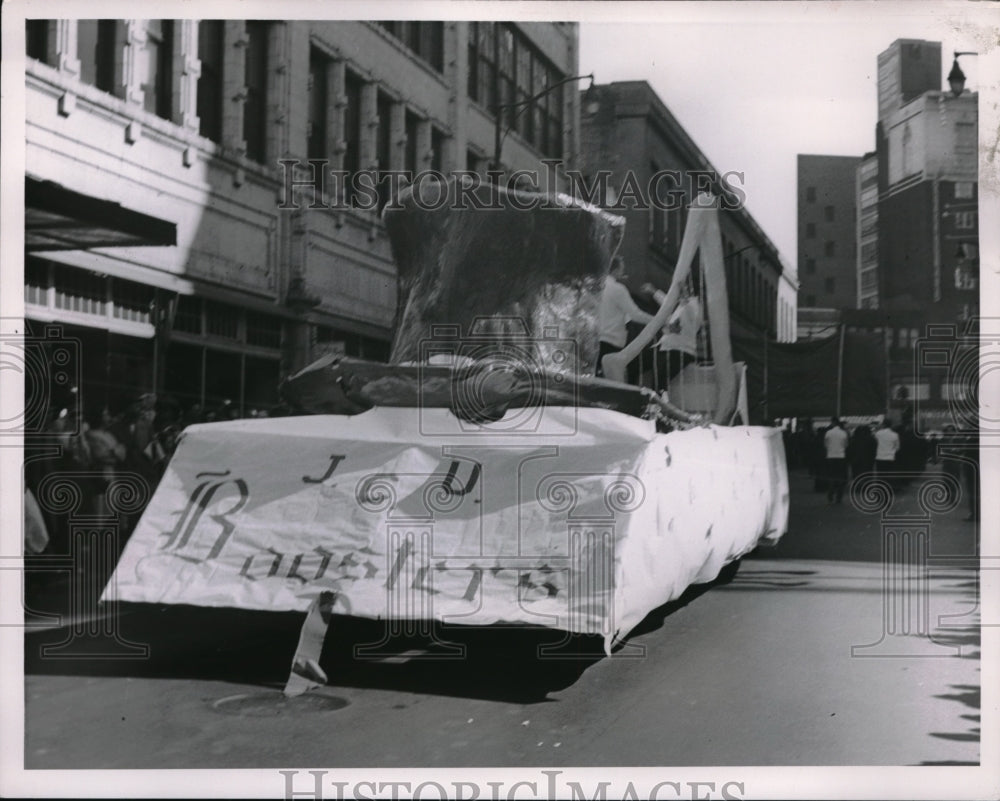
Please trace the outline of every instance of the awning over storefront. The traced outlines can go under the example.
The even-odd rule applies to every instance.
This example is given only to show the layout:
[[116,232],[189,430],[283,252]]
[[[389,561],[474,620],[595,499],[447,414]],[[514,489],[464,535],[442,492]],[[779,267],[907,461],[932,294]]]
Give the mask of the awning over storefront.
[[176,224],[123,207],[119,204],[70,190],[57,183],[25,176],[25,251],[32,252],[67,250],[82,250],[101,247],[126,246],[172,246],[176,244]]

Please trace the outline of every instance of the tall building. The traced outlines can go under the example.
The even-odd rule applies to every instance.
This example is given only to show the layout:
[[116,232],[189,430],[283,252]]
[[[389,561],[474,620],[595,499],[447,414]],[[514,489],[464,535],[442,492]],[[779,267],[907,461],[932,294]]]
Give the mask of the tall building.
[[595,188],[601,171],[608,171],[609,199],[617,202],[614,212],[626,218],[625,238],[621,250],[627,265],[630,290],[636,291],[646,281],[666,290],[670,283],[683,236],[687,206],[701,189],[709,188],[727,198],[719,210],[733,338],[793,340],[795,335],[795,276],[783,263],[775,246],[745,208],[740,195],[731,189],[743,190],[739,175],[727,176],[715,169],[653,89],[645,81],[627,81],[595,86],[582,93],[580,170],[588,188]]
[[922,40],[898,39],[877,58],[878,120],[885,119],[906,104],[928,91],[938,90],[941,85],[941,52],[939,43]]
[[797,161],[797,177],[799,306],[810,308],[854,308],[857,298],[856,223],[856,171],[860,160],[856,157],[799,154]]
[[877,212],[879,304],[895,357],[891,363],[891,398],[898,412],[917,411],[915,423],[928,429],[953,421],[949,411],[962,393],[971,398],[972,387],[959,387],[941,371],[922,370],[917,351],[921,339],[950,329],[953,346],[970,320],[978,316],[979,263],[978,240],[978,94],[956,87],[959,91],[941,90],[940,43],[899,39],[879,57],[879,119],[875,130],[879,195]]
[[[800,305],[819,308],[814,315],[799,315],[799,336],[816,337],[843,324],[850,331],[877,333],[882,342],[886,366],[884,380],[888,411],[895,420],[911,421],[921,431],[969,423],[955,417],[959,408],[973,409],[976,390],[969,383],[976,377],[969,372],[959,380],[951,375],[949,364],[966,363],[975,344],[967,328],[978,316],[979,263],[978,222],[978,93],[967,91],[956,60],[948,81],[960,78],[950,90],[942,90],[941,44],[920,40],[897,40],[878,57],[878,120],[875,133],[875,150],[856,160],[851,189],[857,210],[853,226],[853,297],[824,298],[828,268],[808,248],[812,233],[821,238],[815,207],[810,213],[810,186],[819,186],[820,178],[802,183],[803,160],[821,157],[800,157],[799,214]],[[924,360],[920,351],[925,345],[936,353]],[[823,315],[824,307],[838,312]],[[831,289],[838,290],[836,275]]]
[[857,224],[856,240],[857,244],[857,300],[856,307],[860,309],[877,309],[879,304],[878,243],[878,162],[875,152],[870,152],[863,157],[857,168],[856,194]]
[[[485,170],[494,152],[495,106],[541,97],[505,114],[502,159],[504,168],[544,170],[542,158],[572,167],[578,147],[578,97],[571,85],[555,86],[577,72],[578,30],[572,23],[219,20],[59,20],[27,22],[25,313],[33,331],[55,322],[80,345],[84,398],[114,405],[150,390],[176,398],[182,406],[215,407],[227,401],[241,413],[274,405],[279,380],[326,351],[379,359],[387,356],[396,303],[396,274],[380,212],[392,187],[385,171]],[[330,171],[343,170],[347,181],[335,181]]]
[[[978,132],[977,93],[941,91],[939,71],[934,85],[915,95],[900,91],[881,102],[876,134],[878,155],[880,294],[888,308],[917,308],[925,310],[930,322],[953,322],[974,315],[978,306]],[[883,71],[892,76],[912,59],[920,66],[929,60],[940,66],[940,43],[896,41],[879,59],[880,87],[883,82]],[[882,57],[899,53],[896,58]]]

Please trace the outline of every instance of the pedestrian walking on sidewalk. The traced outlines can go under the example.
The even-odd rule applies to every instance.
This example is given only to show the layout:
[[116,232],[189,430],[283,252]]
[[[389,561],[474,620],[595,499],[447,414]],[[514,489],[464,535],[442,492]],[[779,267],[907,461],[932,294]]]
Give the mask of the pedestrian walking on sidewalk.
[[889,420],[885,419],[875,435],[876,443],[875,467],[877,473],[881,475],[890,473],[894,470],[896,463],[896,457],[900,447],[900,437],[892,428]]
[[862,475],[873,471],[874,467],[877,444],[869,426],[861,423],[854,431],[851,436],[847,451],[847,458],[851,468],[852,479]]
[[848,435],[839,418],[835,417],[831,420],[831,425],[824,436],[824,444],[826,460],[827,494],[828,504],[841,504],[847,479],[847,467],[846,452],[848,444]]

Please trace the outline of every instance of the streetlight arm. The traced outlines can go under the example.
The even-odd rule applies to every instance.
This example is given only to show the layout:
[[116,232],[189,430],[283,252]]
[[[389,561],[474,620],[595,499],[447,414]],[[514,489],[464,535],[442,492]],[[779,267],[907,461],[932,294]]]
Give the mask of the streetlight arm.
[[494,170],[499,170],[500,166],[503,142],[513,126],[503,127],[502,110],[520,108],[521,110],[514,117],[515,121],[525,109],[537,100],[547,95],[556,89],[568,83],[585,79],[591,80],[588,89],[593,87],[594,75],[592,74],[573,76],[559,80],[543,90],[526,99],[510,103],[494,105],[495,123],[495,147],[493,164]]

